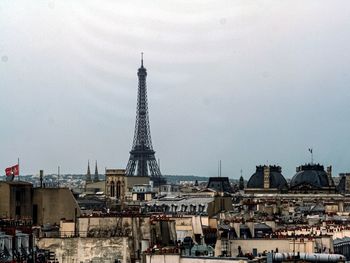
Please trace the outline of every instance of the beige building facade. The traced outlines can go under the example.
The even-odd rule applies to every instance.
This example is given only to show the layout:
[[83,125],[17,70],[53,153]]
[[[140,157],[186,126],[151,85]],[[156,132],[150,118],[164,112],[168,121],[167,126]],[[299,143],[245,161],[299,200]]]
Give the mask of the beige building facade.
[[32,216],[32,203],[33,195],[32,193],[33,187],[31,183],[19,181],[15,181],[9,182],[4,181],[0,183],[0,218],[22,219],[31,218]]

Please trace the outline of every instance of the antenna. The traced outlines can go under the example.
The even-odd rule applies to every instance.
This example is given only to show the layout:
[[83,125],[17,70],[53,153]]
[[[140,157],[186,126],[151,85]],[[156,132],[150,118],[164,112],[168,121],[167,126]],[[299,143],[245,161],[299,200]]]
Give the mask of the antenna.
[[219,177],[221,177],[221,169],[222,171],[221,167],[222,169],[221,163],[221,159],[219,162]]
[[217,176],[220,177],[220,170],[219,172],[220,169],[219,162],[218,160],[218,165],[217,170],[218,168],[217,172]]
[[143,52],[141,52],[141,67],[143,67]]

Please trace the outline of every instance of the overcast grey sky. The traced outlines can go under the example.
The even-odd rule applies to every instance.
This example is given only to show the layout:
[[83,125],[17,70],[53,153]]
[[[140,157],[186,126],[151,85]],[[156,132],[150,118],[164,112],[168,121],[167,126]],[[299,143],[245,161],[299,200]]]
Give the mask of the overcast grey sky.
[[164,174],[187,174],[216,176],[218,160],[222,159],[222,175],[238,179],[241,168],[247,180],[258,164],[280,164],[286,177],[291,178],[297,165],[310,161],[308,147],[314,147],[314,160],[325,165],[333,165],[334,173],[350,171],[349,127],[350,101],[349,79],[350,65],[350,1],[293,0],[275,1],[198,0],[118,1],[84,0],[0,0],[0,7],[0,147],[0,167],[2,175],[4,168],[15,163],[20,157],[22,174],[36,173],[43,168],[47,174],[55,172],[60,164],[62,173],[86,173],[87,159],[98,160],[101,173],[105,168],[126,168],[134,132],[137,84],[137,70],[140,64],[140,51],[145,53],[145,66],[148,71],[148,93],[152,140]]

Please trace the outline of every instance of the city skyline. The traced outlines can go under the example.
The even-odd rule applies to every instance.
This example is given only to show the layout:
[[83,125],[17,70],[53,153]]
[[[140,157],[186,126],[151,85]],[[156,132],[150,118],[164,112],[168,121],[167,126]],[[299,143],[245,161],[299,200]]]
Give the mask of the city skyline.
[[346,1],[323,2],[307,1],[300,3],[293,1],[256,3],[243,1],[193,2],[180,1],[176,6],[169,1],[146,4],[140,0],[135,3],[107,2],[102,6],[96,1],[68,3],[53,1],[30,3],[23,1],[6,1],[0,4],[0,28],[3,40],[0,44],[0,82],[2,94],[0,98],[1,138],[0,167],[2,171],[20,158],[22,174],[35,174],[41,169],[54,174],[59,164],[62,173],[86,173],[87,159],[99,161],[99,168],[126,168],[132,142],[135,121],[137,86],[137,72],[141,51],[145,54],[145,66],[148,71],[147,81],[151,129],[153,144],[163,174],[192,174],[200,176],[217,176],[218,160],[222,160],[222,175],[238,179],[242,168],[244,178],[248,179],[255,170],[255,166],[262,164],[281,165],[284,177],[292,178],[296,167],[310,161],[309,148],[313,148],[314,162],[333,166],[334,175],[350,171],[348,160],[350,153],[346,131],[350,128],[347,118],[350,112],[348,105],[350,94],[347,85],[349,81],[349,21]]

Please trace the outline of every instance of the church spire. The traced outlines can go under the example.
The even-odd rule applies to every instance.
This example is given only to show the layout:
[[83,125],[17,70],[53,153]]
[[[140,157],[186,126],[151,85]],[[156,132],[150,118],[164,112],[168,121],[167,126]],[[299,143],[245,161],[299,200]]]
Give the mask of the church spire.
[[99,177],[97,163],[97,159],[95,162],[95,169],[94,178],[94,182],[98,182],[99,181]]
[[91,176],[90,168],[89,159],[88,161],[88,165],[86,177],[86,182],[88,183],[92,181]]

